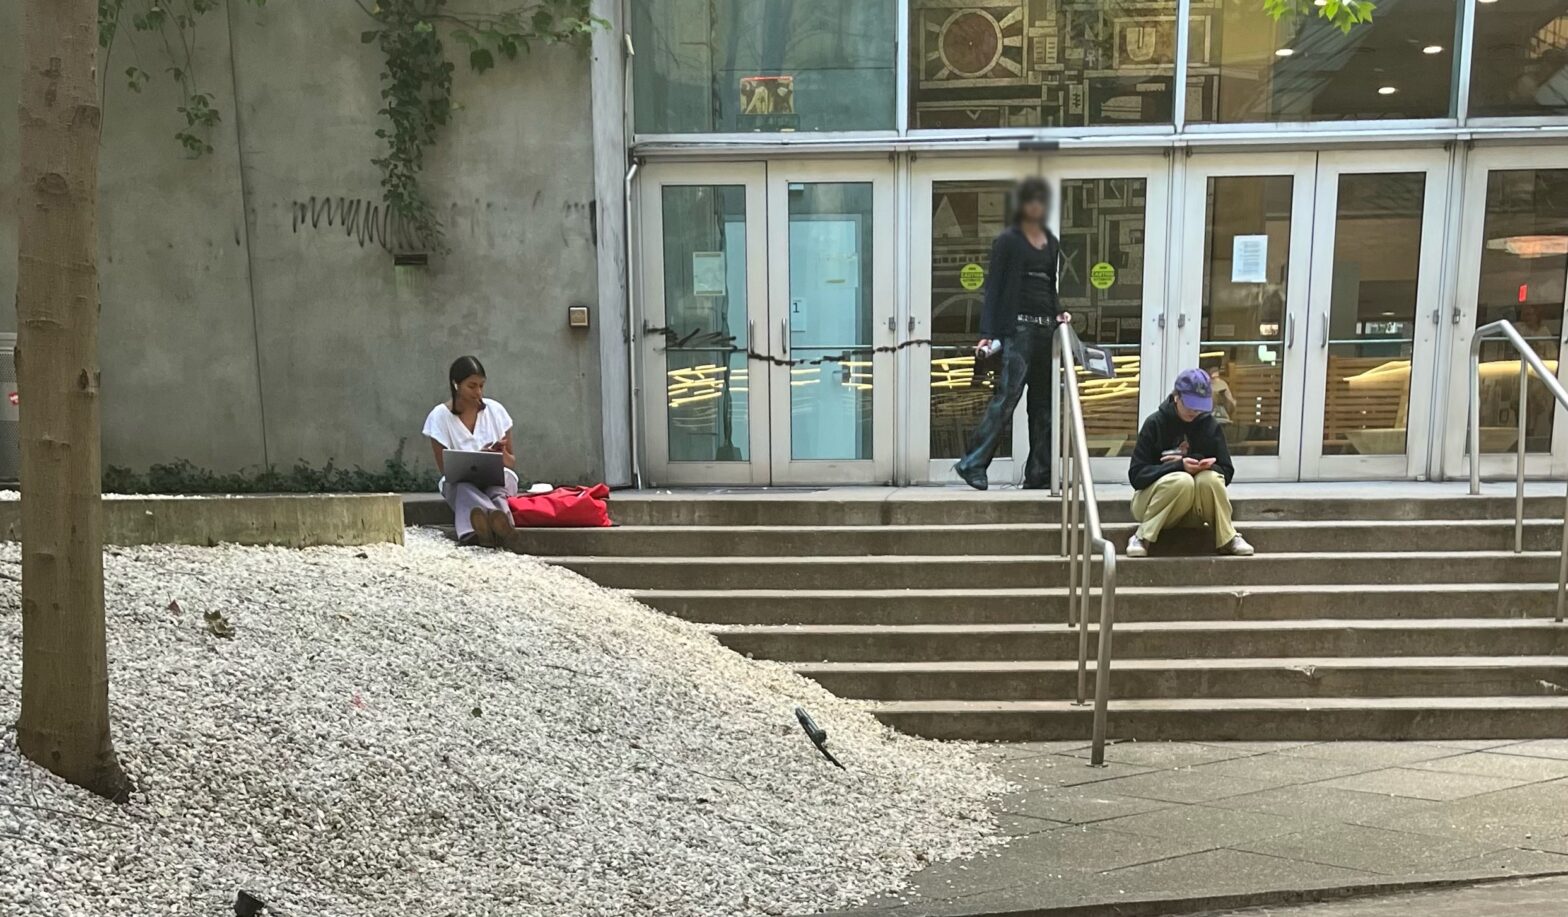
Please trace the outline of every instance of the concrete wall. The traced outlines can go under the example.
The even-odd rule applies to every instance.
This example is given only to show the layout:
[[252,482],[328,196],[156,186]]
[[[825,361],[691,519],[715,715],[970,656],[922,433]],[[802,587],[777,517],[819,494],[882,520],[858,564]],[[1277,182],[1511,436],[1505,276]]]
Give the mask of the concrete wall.
[[[567,305],[596,305],[595,192],[588,56],[577,50],[547,47],[479,76],[469,72],[457,45],[454,96],[462,106],[427,157],[425,185],[446,226],[451,254],[422,267],[395,267],[388,251],[329,220],[321,202],[358,201],[361,216],[380,203],[378,156],[381,53],[358,36],[373,25],[354,4],[279,0],[262,8],[231,2],[201,20],[197,77],[224,117],[210,138],[214,154],[185,158],[172,135],[183,126],[161,56],[122,41],[102,68],[110,74],[101,164],[104,415],[104,461],[135,468],[179,458],[219,470],[301,460],[379,466],[407,436],[410,457],[430,462],[419,430],[425,414],[444,394],[446,367],[455,356],[474,352],[490,370],[490,393],[511,409],[523,477],[565,482],[599,478],[603,471],[597,332],[566,328]],[[0,121],[0,292],[9,303],[15,280],[16,124],[7,116]],[[120,75],[132,62],[160,75],[141,95],[127,91]],[[0,53],[0,99],[16,98],[17,55]],[[0,35],[16,35],[16,4],[0,4]],[[0,330],[14,329],[14,313],[3,309]],[[297,218],[316,200],[318,221]]]

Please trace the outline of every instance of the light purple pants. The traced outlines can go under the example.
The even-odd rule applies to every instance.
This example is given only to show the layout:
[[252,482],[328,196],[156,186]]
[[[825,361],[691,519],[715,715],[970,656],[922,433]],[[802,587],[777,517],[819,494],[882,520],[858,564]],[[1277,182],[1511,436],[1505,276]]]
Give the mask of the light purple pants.
[[471,484],[450,485],[443,477],[439,483],[439,492],[454,512],[454,520],[457,537],[461,539],[473,533],[471,518],[473,509],[478,508],[487,512],[494,510],[508,511],[506,498],[517,493],[517,480],[512,470],[506,469],[506,486],[483,489]]

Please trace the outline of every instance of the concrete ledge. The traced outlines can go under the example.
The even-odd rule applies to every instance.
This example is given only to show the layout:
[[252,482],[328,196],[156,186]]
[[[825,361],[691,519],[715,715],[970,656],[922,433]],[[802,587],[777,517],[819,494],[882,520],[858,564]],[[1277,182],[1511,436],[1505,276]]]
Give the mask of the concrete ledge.
[[[199,497],[117,497],[104,500],[104,542],[113,545],[174,544],[208,546],[222,543],[278,547],[346,546],[403,542],[403,499],[395,494],[344,495],[246,495]],[[0,502],[0,540],[21,540],[21,504],[15,500]]]

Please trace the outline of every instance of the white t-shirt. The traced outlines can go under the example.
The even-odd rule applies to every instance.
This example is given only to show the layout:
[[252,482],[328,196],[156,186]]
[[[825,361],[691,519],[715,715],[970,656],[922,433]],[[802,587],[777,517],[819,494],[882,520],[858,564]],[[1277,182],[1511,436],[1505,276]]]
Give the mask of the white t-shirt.
[[[452,411],[449,402],[436,405],[428,415],[423,428],[423,435],[441,444],[445,449],[457,451],[482,451],[486,447],[503,440],[513,426],[512,418],[499,402],[486,398],[483,402],[485,407],[476,417],[474,429],[470,431],[459,416]],[[515,494],[517,487],[515,473],[506,469],[506,491]]]

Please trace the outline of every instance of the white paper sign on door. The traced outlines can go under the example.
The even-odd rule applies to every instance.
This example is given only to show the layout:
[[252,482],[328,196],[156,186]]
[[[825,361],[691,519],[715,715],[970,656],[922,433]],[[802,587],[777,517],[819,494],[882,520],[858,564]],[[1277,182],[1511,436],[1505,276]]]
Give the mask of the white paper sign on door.
[[1232,283],[1264,283],[1268,281],[1267,270],[1268,235],[1236,235],[1233,242],[1233,258]]
[[721,296],[727,294],[725,253],[721,252],[699,252],[692,252],[693,295],[698,296]]

